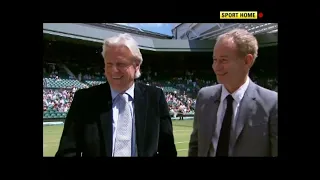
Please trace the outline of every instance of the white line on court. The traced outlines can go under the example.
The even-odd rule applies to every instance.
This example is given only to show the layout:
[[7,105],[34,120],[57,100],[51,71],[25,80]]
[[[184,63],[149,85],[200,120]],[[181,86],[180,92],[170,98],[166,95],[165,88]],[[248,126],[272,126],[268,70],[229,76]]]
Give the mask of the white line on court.
[[179,131],[183,132],[186,131],[184,132],[190,131],[188,132],[193,131],[191,129],[189,130],[175,130],[172,132],[181,132]]
[[175,144],[188,143],[190,141],[184,141],[182,142],[176,142]]
[[185,151],[189,149],[178,149],[177,151],[179,152],[180,151]]

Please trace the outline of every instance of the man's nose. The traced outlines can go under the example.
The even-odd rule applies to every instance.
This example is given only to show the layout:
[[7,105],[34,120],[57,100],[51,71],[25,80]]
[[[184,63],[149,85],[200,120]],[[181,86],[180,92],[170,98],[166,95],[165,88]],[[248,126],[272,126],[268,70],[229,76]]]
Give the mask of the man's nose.
[[213,64],[213,69],[216,71],[222,70],[223,68],[223,66],[219,63],[218,62]]
[[119,72],[119,69],[117,65],[113,65],[111,68],[112,72]]

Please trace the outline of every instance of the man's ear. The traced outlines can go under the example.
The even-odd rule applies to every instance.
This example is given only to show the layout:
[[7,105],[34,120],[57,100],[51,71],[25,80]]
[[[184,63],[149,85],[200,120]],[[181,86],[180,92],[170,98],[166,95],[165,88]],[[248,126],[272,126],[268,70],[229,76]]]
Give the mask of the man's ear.
[[137,65],[135,69],[136,69],[136,71],[140,70],[140,65]]
[[245,57],[245,63],[250,69],[253,65],[254,60],[253,62],[253,60],[254,58],[252,54],[247,54]]

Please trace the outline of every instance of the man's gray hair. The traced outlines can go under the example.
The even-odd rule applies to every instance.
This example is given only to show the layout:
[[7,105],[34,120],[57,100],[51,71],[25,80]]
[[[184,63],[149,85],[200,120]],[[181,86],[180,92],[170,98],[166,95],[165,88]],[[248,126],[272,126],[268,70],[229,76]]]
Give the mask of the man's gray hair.
[[[127,33],[123,33],[116,36],[111,37],[104,40],[103,47],[102,55],[104,58],[106,51],[107,47],[114,46],[119,46],[123,45],[127,47],[130,51],[134,58],[138,63],[140,65],[142,64],[143,60],[142,55],[139,48],[138,44],[131,35]],[[140,67],[139,69],[135,74],[135,78],[139,78],[141,76]]]
[[240,55],[244,56],[248,54],[252,54],[254,58],[253,59],[253,63],[258,56],[258,43],[256,37],[251,33],[244,29],[234,29],[222,35],[221,35],[218,37],[216,42],[217,42],[222,39],[230,38],[233,40],[237,47],[239,51]]

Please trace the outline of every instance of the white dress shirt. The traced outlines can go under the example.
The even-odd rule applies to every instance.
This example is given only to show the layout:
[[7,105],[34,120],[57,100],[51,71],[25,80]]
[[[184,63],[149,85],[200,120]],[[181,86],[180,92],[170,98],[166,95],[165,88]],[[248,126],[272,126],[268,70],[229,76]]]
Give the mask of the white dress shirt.
[[[230,137],[232,137],[235,132],[236,122],[238,115],[239,106],[242,99],[248,87],[249,83],[249,77],[247,77],[247,79],[245,83],[238,89],[233,93],[231,94],[234,100],[233,103],[233,115],[231,127],[231,132]],[[216,138],[219,139],[220,132],[223,120],[227,106],[227,102],[226,97],[230,94],[226,88],[222,85],[222,90],[221,94],[219,107],[218,109],[217,116],[216,129],[214,129],[214,137],[218,137]],[[216,141],[212,140],[213,146],[215,150],[217,149],[218,141]],[[210,154],[215,156],[215,151],[214,153],[212,147],[211,150]],[[229,154],[233,153],[231,148],[229,148],[229,149]],[[234,144],[232,143],[230,138],[230,140],[229,144]]]

